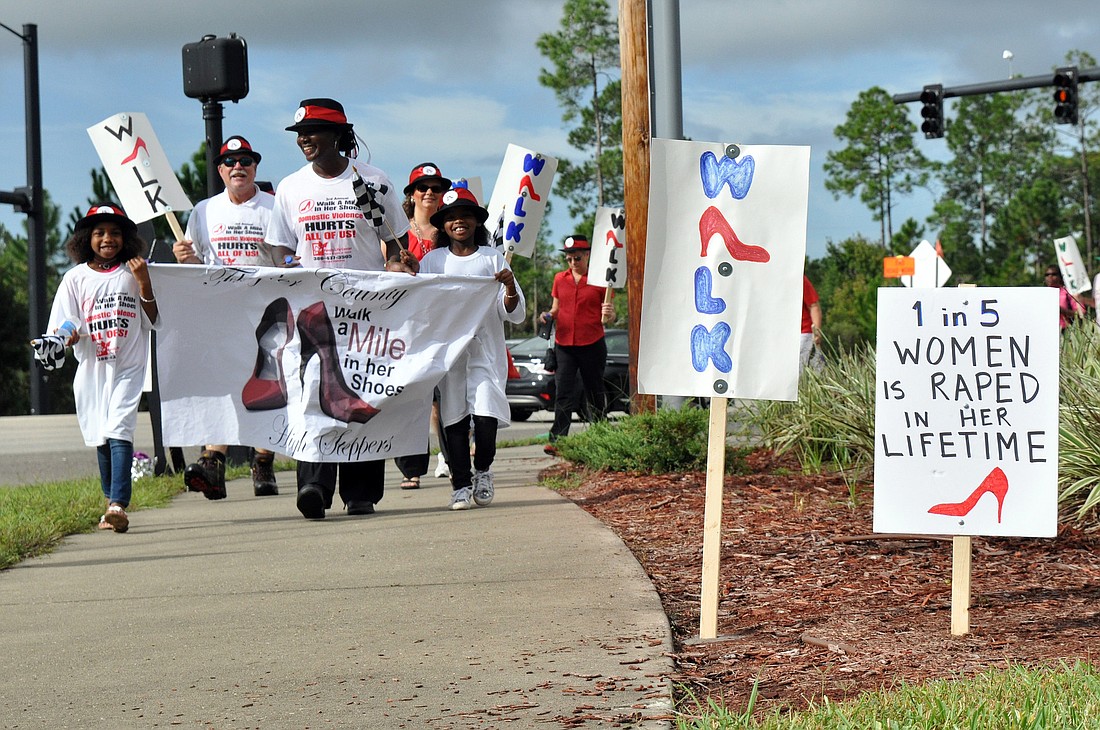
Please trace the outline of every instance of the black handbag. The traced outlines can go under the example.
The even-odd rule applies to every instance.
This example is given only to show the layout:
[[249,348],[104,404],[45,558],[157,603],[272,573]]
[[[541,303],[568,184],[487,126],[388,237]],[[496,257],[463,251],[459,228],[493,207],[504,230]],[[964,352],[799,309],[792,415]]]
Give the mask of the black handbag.
[[548,348],[544,361],[544,366],[547,371],[552,372],[556,371],[557,365],[556,345],[551,344]]

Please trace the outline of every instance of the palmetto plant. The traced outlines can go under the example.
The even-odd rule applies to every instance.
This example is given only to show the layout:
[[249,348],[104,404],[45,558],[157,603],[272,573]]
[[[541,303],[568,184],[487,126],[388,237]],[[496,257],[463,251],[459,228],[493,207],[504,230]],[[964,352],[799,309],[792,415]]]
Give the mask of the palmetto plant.
[[[791,451],[799,458],[805,471],[816,471],[833,466],[847,472],[847,477],[870,481],[875,449],[875,352],[871,345],[832,357],[820,373],[807,371],[801,380],[798,400],[794,403],[758,401],[742,409],[740,419],[758,442],[781,453]],[[1087,321],[1070,327],[1061,339],[1059,428],[1059,507],[1062,521],[1082,524],[1097,521],[1100,511],[1100,329]]]

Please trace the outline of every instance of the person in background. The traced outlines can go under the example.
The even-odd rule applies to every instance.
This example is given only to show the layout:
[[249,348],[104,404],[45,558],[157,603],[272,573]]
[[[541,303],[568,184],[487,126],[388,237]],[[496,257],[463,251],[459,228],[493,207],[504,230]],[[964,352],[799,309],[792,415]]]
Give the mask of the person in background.
[[[213,161],[224,184],[222,192],[197,204],[189,217],[185,239],[174,242],[173,253],[177,262],[183,264],[204,264],[214,266],[272,266],[271,248],[263,241],[274,204],[274,197],[261,191],[255,182],[260,156],[243,136],[235,135],[228,138]],[[210,500],[226,498],[225,476],[227,445],[206,445],[197,462],[188,465],[184,471],[184,481],[189,490],[203,493]],[[278,489],[274,469],[274,452],[256,448],[251,468],[255,496],[278,495]]]
[[[421,273],[492,277],[500,283],[497,305],[480,325],[470,346],[440,381],[440,409],[452,475],[451,510],[468,510],[474,505],[486,506],[492,502],[495,492],[491,467],[495,459],[497,430],[510,425],[510,412],[505,391],[508,367],[503,321],[522,322],[525,316],[525,304],[522,292],[503,254],[491,246],[485,223],[489,213],[467,188],[449,190],[443,195],[441,208],[430,218],[438,230],[435,247],[421,261]],[[472,473],[469,449],[471,424],[475,449]]]
[[554,419],[544,451],[552,455],[557,454],[556,440],[568,434],[573,412],[580,407],[576,394],[576,379],[579,371],[583,384],[583,396],[589,403],[596,419],[606,417],[606,401],[603,378],[607,355],[603,326],[614,319],[614,308],[610,302],[604,303],[606,287],[589,285],[587,278],[591,245],[585,236],[576,234],[565,239],[562,250],[569,268],[557,274],[553,280],[551,310],[542,314],[543,321],[553,321],[555,325],[554,345],[556,361]]
[[1055,287],[1059,289],[1059,307],[1060,317],[1059,321],[1060,329],[1063,333],[1068,325],[1084,313],[1084,306],[1071,295],[1065,287],[1061,273],[1057,266],[1051,265],[1046,268],[1044,276],[1045,285],[1049,287]]
[[801,375],[807,365],[820,372],[824,365],[824,358],[821,349],[823,316],[817,292],[808,278],[804,274],[803,279],[803,287],[799,363],[799,374]]
[[[288,130],[297,133],[297,142],[307,164],[281,181],[276,188],[275,204],[266,239],[274,248],[276,259],[290,266],[377,271],[384,270],[414,272],[420,269],[417,260],[404,247],[409,223],[399,212],[402,203],[391,180],[381,169],[354,159],[359,145],[341,104],[330,98],[303,99]],[[326,510],[331,508],[339,474],[339,491],[349,515],[371,515],[384,494],[385,460],[335,464],[298,461],[296,507],[306,519],[324,519]],[[353,186],[373,186],[384,207],[381,229],[365,217]],[[312,226],[319,229],[334,222],[349,227],[354,236],[331,241],[310,241],[306,235]],[[329,407],[337,406],[355,411],[361,408],[358,403],[332,403]],[[321,308],[307,317],[327,321],[327,313]],[[356,412],[347,412],[342,420],[369,417]],[[298,314],[300,334],[304,312]]]
[[49,332],[68,332],[65,344],[71,346],[78,365],[73,384],[78,421],[85,443],[97,449],[102,491],[107,504],[97,528],[123,533],[130,527],[126,511],[132,496],[133,443],[148,358],[150,330],[158,326],[158,308],[144,255],[147,249],[134,224],[117,205],[106,203],[92,206],[75,227],[65,249],[77,265],[65,273],[55,296],[49,320]]
[[[431,216],[438,210],[443,193],[450,188],[452,181],[444,176],[434,162],[422,162],[411,170],[408,185],[404,188],[405,200],[402,207],[409,221],[408,249],[419,261],[433,248],[438,229],[431,223]],[[403,475],[401,489],[419,489],[421,477],[427,473],[430,460],[430,452],[422,454],[395,458],[395,463]],[[446,442],[440,427],[438,399],[433,399],[430,427],[436,432],[440,447],[435,473],[435,477],[450,477],[450,472],[446,458]]]

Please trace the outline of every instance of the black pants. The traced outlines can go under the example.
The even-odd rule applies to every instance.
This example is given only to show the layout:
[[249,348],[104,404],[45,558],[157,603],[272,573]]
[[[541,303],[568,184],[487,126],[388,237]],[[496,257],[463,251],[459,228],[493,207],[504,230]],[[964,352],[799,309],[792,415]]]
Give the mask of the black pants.
[[297,481],[299,489],[310,484],[320,487],[324,495],[326,510],[331,508],[339,473],[339,493],[344,503],[360,501],[380,502],[384,494],[385,460],[345,463],[321,463],[297,461]]
[[592,411],[592,418],[596,420],[606,418],[606,400],[603,379],[607,355],[606,339],[601,338],[591,345],[577,346],[555,345],[557,364],[555,375],[555,418],[549,434],[551,442],[568,434],[572,415],[581,406],[576,397],[576,382],[579,371],[583,384],[583,393]]
[[[448,447],[447,459],[451,472],[452,489],[456,490],[471,486],[473,473],[471,469],[470,449],[469,445],[471,422],[471,417],[467,416],[456,423],[443,429]],[[480,471],[489,470],[495,458],[498,421],[494,416],[472,416],[473,424],[475,454],[472,467]]]
[[[407,456],[395,457],[394,461],[404,478],[423,477],[428,471],[430,459],[430,439],[428,447],[424,453]],[[444,461],[449,462],[447,445],[441,420],[437,419],[434,424],[439,438],[440,453]],[[434,394],[433,403],[438,405],[439,397],[439,391],[437,387]],[[433,416],[438,415],[437,408],[432,407]]]

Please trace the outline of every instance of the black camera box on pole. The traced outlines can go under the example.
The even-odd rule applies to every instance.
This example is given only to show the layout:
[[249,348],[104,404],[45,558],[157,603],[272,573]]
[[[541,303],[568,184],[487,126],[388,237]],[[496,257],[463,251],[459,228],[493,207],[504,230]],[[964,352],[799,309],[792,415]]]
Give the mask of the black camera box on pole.
[[185,44],[182,49],[184,92],[187,97],[204,100],[223,101],[237,101],[246,96],[249,90],[246,40],[233,32],[227,37],[221,38],[206,34],[199,42]]

